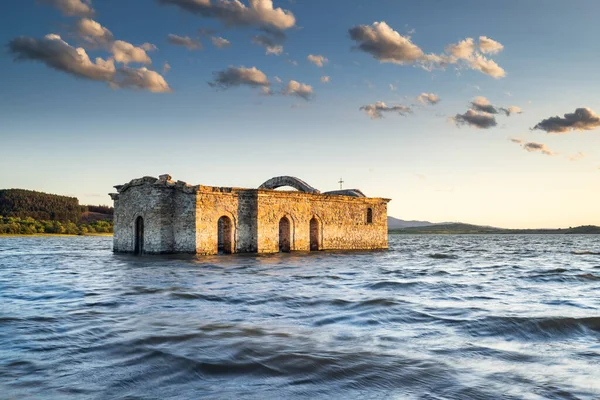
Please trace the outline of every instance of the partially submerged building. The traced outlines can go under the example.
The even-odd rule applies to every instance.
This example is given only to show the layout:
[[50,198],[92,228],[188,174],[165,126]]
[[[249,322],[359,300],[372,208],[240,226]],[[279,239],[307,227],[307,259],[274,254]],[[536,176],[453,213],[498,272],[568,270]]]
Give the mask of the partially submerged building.
[[[181,181],[174,182],[169,175],[161,175],[158,179],[153,177],[143,177],[115,187],[118,192],[109,194],[114,201],[114,252],[159,254],[178,253],[209,254],[226,253],[267,253],[295,251],[384,249],[388,247],[387,218],[387,204],[391,199],[366,197],[361,191],[356,189],[335,191],[322,193],[299,179],[287,176],[272,178],[256,189],[191,185]],[[283,191],[274,189],[290,186],[296,191]]]

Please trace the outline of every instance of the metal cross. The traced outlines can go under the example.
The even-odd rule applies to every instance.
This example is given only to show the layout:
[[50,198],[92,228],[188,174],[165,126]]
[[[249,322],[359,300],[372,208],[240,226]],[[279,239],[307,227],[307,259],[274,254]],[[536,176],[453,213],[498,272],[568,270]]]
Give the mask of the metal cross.
[[340,185],[340,190],[342,190],[342,186],[344,182],[341,177],[339,182],[338,182]]

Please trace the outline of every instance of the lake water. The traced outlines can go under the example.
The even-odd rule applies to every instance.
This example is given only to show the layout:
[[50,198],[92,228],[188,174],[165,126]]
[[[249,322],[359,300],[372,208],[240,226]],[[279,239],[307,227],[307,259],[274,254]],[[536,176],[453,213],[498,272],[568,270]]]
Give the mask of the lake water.
[[281,398],[514,399],[600,399],[600,236],[537,235],[525,236],[390,236],[390,251],[348,253],[336,252],[202,257],[113,255],[111,237],[0,237],[0,399],[39,398],[56,399]]

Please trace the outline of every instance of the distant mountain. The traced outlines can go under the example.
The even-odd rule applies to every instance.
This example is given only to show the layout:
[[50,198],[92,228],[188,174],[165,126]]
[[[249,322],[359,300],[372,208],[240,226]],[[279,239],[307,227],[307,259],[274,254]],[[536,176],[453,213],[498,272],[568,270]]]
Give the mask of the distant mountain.
[[433,223],[428,221],[424,221],[410,220],[410,221],[399,219],[392,217],[388,217],[388,229],[399,229],[415,227],[423,227],[436,225],[443,224],[447,223]]

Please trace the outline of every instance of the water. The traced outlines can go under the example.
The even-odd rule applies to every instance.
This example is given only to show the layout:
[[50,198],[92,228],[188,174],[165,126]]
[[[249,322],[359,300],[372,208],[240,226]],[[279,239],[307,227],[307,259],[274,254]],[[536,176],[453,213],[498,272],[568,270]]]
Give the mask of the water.
[[600,236],[488,236],[390,236],[390,251],[350,253],[330,252],[260,256],[252,255],[208,257],[139,257],[111,254],[111,237],[26,237],[0,238],[0,398],[126,399],[211,398],[231,399],[256,398],[541,399],[600,399]]

